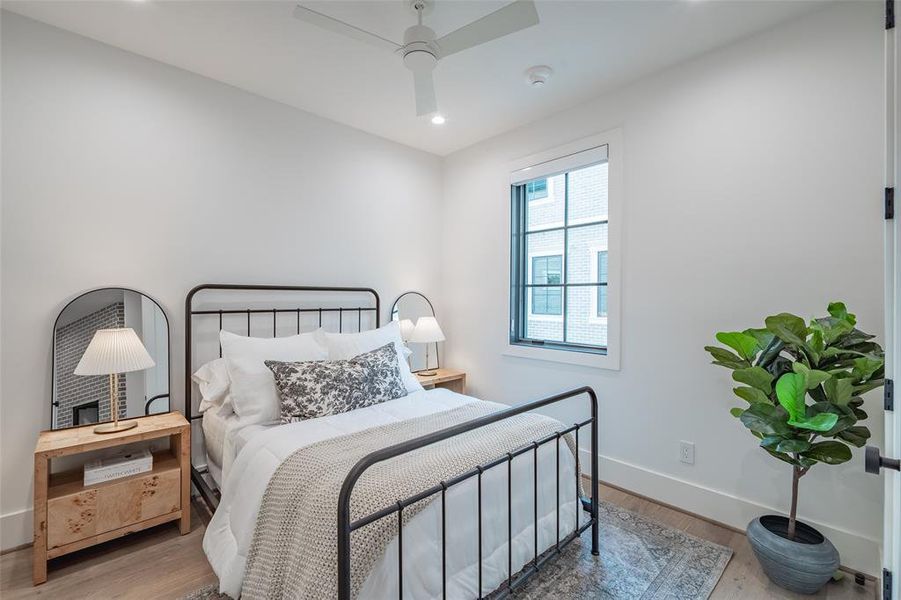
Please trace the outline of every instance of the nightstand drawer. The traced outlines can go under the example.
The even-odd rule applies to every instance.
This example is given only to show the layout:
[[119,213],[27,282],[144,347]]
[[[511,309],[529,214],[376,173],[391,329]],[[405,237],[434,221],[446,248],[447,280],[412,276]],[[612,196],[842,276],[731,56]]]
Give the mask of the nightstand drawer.
[[48,494],[48,520],[47,525],[48,545],[51,549],[174,512],[179,511],[181,500],[181,473],[178,462],[170,452],[155,453],[153,471],[88,487],[82,485],[82,472],[78,470],[52,477]]

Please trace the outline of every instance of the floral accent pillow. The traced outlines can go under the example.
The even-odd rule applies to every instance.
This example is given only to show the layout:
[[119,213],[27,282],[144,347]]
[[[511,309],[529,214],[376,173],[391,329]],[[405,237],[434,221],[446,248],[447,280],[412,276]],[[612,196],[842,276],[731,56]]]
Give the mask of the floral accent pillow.
[[392,342],[381,347],[346,360],[293,362],[265,361],[266,366],[273,372],[281,400],[280,420],[282,424],[342,413],[399,398],[407,394],[400,371],[396,350]]

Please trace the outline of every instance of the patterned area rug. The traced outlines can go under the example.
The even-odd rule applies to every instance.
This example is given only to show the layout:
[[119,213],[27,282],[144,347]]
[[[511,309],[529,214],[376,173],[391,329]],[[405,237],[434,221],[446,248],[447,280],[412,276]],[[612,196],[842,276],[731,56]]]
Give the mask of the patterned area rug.
[[[715,587],[732,555],[731,549],[692,536],[606,502],[599,505],[601,553],[599,557],[591,556],[589,532],[569,545],[560,556],[547,562],[540,572],[514,594],[517,599],[542,600],[548,598],[600,598],[620,600],[707,599]],[[227,600],[227,596],[217,594],[217,585],[211,585],[191,593],[182,600]]]

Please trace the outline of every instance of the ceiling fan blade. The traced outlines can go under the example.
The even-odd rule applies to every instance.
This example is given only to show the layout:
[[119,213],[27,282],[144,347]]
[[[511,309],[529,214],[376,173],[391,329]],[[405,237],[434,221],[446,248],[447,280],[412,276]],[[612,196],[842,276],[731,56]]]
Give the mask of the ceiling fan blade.
[[400,49],[401,45],[352,25],[298,4],[293,11],[293,16],[300,20],[330,31],[394,52]]
[[417,116],[422,116],[431,114],[437,112],[437,104],[432,73],[430,70],[414,71],[414,85]]
[[482,18],[445,35],[437,40],[441,56],[444,57],[538,24],[540,20],[533,0],[516,0],[510,4]]

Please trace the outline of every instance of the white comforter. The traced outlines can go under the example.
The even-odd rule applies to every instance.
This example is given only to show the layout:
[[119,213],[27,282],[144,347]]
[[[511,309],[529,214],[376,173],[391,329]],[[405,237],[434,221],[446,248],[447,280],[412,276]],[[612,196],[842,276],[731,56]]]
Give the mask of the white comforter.
[[[346,413],[262,430],[247,442],[227,475],[221,502],[206,530],[203,548],[220,582],[220,591],[236,598],[240,595],[245,565],[261,501],[271,476],[282,461],[299,448],[326,439],[373,427],[448,410],[479,400],[443,389],[416,392],[403,398]],[[478,526],[477,481],[475,477],[447,491],[447,563],[448,597],[478,597]],[[441,598],[442,589],[441,554],[441,502],[439,498],[409,521],[404,530],[404,596],[411,598]],[[507,577],[507,470],[505,464],[484,472],[482,512],[483,594],[498,587]],[[513,460],[513,571],[517,571],[534,555],[533,530],[534,517],[532,452]],[[556,506],[555,501],[556,443],[550,442],[539,450],[538,482],[539,551],[555,543]],[[576,507],[575,460],[567,445],[560,440],[560,538],[573,531],[578,513],[582,523],[588,518]],[[395,538],[368,577],[359,598],[397,598],[397,542]]]

